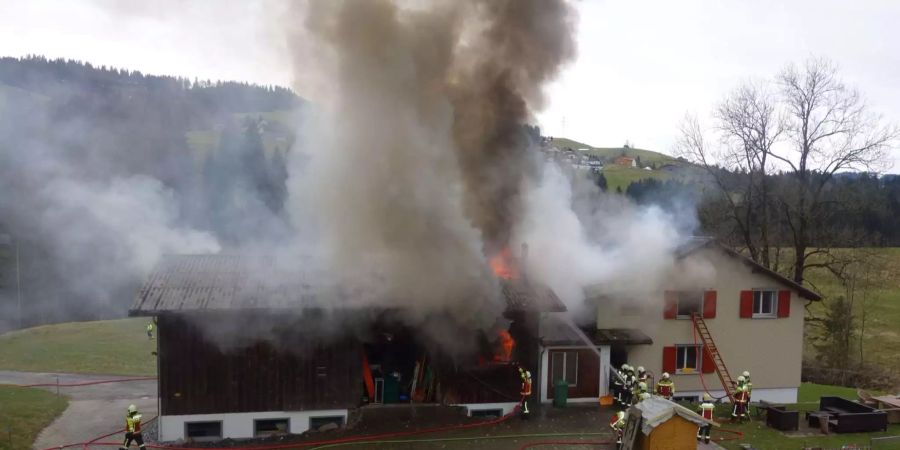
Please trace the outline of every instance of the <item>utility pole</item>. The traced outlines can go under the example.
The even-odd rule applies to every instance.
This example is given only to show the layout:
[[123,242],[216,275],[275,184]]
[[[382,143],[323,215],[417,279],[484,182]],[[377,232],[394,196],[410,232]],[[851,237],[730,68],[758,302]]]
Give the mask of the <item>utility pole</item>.
[[22,329],[22,308],[21,297],[20,274],[20,268],[19,245],[19,239],[16,239],[16,275],[17,317],[17,323],[18,329]]

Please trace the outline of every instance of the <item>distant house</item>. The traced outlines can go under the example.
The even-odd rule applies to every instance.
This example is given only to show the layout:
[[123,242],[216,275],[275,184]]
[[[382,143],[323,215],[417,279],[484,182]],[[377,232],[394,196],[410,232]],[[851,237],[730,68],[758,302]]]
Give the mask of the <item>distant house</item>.
[[636,167],[637,165],[635,158],[623,155],[618,157],[614,161],[615,165],[630,167]]

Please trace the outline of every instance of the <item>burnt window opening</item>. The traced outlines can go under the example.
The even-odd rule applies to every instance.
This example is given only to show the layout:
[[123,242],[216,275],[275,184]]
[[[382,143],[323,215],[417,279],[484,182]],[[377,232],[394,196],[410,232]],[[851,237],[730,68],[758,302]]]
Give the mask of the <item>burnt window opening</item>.
[[703,295],[703,291],[684,291],[678,292],[677,303],[677,318],[690,318],[693,313],[700,314],[702,311]]
[[198,442],[218,440],[222,438],[222,421],[209,421],[207,422],[189,422],[185,423],[185,438]]
[[309,417],[309,430],[318,430],[324,426],[330,424],[334,424],[338,427],[342,427],[344,424],[344,416],[322,416],[318,417]]

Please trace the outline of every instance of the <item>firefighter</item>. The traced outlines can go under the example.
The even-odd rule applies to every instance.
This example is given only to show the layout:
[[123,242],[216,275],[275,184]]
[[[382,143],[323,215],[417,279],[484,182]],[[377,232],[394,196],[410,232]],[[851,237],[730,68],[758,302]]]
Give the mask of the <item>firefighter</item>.
[[152,319],[147,323],[146,328],[146,330],[148,338],[148,340],[153,340],[154,323]]
[[656,384],[656,394],[670,401],[674,395],[675,391],[674,382],[670,378],[669,372],[664,372],[661,377],[660,381]]
[[649,379],[649,375],[645,370],[643,366],[639,366],[637,369],[637,377],[638,381],[643,382],[647,382]]
[[141,414],[138,413],[136,406],[132,404],[128,407],[125,418],[125,438],[124,443],[120,450],[125,450],[129,449],[132,441],[138,444],[141,450],[146,450],[141,431]]
[[626,424],[624,411],[619,411],[611,418],[609,426],[614,432],[616,436],[616,449],[621,448],[625,425]]
[[628,366],[627,370],[624,384],[623,389],[623,397],[622,404],[625,406],[631,405],[633,398],[633,391],[635,388],[636,383],[636,379],[633,366]]
[[631,397],[631,405],[636,404],[643,400],[647,397],[649,397],[647,390],[647,384],[644,382],[636,382]]
[[741,374],[745,379],[745,383],[744,383],[747,388],[747,397],[748,402],[750,401],[750,397],[752,394],[752,390],[753,386],[750,378],[750,374],[749,371],[745,371]]
[[[747,384],[740,384],[734,395],[734,403],[732,415],[732,420],[742,422],[746,416],[747,407],[749,396]],[[743,376],[739,377],[739,380],[744,377]]]
[[[712,402],[712,399],[709,393],[704,393],[703,400],[698,409],[698,413],[705,419],[709,421],[713,421],[713,413],[715,406]],[[711,424],[707,423],[698,428],[697,437],[697,442],[703,441],[708,444],[710,441]]]
[[622,392],[624,385],[625,369],[627,368],[627,364],[623,364],[620,369],[616,370],[615,376],[613,377],[612,384],[613,391],[614,397],[616,403],[621,405],[622,401]]
[[522,405],[521,418],[525,419],[529,418],[530,412],[528,408],[528,404],[529,398],[532,393],[532,382],[531,375],[530,371],[520,369],[520,372],[522,381],[520,393],[522,397]]

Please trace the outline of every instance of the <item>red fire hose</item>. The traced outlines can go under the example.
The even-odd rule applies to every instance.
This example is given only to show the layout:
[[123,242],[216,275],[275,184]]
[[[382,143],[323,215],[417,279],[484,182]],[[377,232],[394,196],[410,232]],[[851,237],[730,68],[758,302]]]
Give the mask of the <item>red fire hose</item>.
[[29,388],[38,387],[76,387],[110,383],[153,380],[157,380],[157,377],[135,377],[131,378],[125,378],[105,380],[99,380],[75,383],[45,383],[25,385],[18,385],[16,386]]

